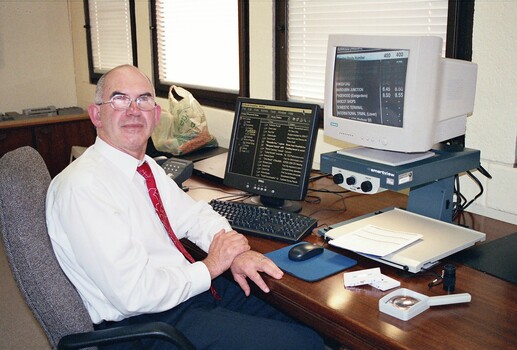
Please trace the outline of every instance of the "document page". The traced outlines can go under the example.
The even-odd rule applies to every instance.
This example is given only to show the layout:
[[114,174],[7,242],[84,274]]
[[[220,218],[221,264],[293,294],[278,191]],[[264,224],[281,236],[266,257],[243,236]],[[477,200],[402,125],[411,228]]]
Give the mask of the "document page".
[[[372,225],[368,225],[339,237],[329,242],[331,245],[359,253],[371,255],[377,257],[383,257],[403,248],[416,241],[422,238],[422,234],[391,230]],[[331,230],[339,230],[340,226]]]

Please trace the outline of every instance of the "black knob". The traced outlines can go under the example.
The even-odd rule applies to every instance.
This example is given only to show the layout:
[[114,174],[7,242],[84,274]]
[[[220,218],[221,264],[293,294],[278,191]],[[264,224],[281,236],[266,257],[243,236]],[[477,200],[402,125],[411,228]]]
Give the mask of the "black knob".
[[373,188],[373,186],[371,182],[369,181],[365,181],[361,183],[361,188],[362,192],[370,192]]
[[443,289],[447,291],[448,292],[452,292],[455,290],[456,274],[456,270],[455,266],[451,264],[448,264],[444,266],[443,275]]
[[339,184],[343,183],[344,179],[343,175],[340,173],[336,173],[338,174],[333,175],[333,181],[335,184]]
[[353,185],[357,182],[356,181],[355,177],[351,176],[347,178],[346,181],[347,185]]

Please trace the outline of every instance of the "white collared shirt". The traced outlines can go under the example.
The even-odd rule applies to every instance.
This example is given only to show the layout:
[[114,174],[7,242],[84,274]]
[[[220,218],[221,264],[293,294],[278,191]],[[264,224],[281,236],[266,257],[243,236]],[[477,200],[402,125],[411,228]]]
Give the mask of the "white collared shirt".
[[[98,137],[95,144],[57,176],[53,180],[47,193],[46,214],[49,235],[58,260],[65,273],[78,290],[94,324],[104,320],[117,321],[137,314],[160,312],[171,308],[188,299],[209,289],[211,281],[208,270],[202,262],[190,264],[172,243],[150,200],[144,178],[136,172],[138,160],[110,146]],[[179,239],[186,237],[207,252],[214,234],[222,229],[231,230],[229,223],[212,210],[206,202],[196,202],[181,190],[150,157],[146,156],[153,173],[171,225]]]

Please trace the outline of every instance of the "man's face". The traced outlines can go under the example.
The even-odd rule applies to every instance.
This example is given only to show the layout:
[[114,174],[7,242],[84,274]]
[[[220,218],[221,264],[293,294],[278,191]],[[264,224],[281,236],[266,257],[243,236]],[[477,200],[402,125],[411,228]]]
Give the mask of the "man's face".
[[142,159],[145,153],[147,142],[159,120],[161,110],[159,106],[149,111],[143,111],[139,109],[135,101],[139,96],[153,96],[153,89],[148,79],[138,70],[132,67],[124,67],[111,72],[106,78],[103,96],[103,101],[109,101],[114,95],[123,95],[133,99],[128,109],[124,110],[117,110],[113,109],[110,103],[99,105],[91,105],[89,108],[90,118],[97,129],[98,135],[101,139],[116,148],[138,159]]

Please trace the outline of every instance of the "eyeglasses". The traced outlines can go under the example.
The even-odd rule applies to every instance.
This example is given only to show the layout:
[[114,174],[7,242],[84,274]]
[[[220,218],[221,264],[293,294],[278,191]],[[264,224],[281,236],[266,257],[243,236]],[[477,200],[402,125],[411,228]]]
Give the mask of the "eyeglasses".
[[144,95],[140,96],[135,99],[133,99],[126,95],[113,95],[110,100],[96,104],[98,105],[107,104],[109,103],[113,109],[119,111],[126,110],[130,108],[132,102],[135,101],[136,105],[140,110],[144,111],[148,111],[152,110],[156,107],[156,103],[154,97],[148,95]]

